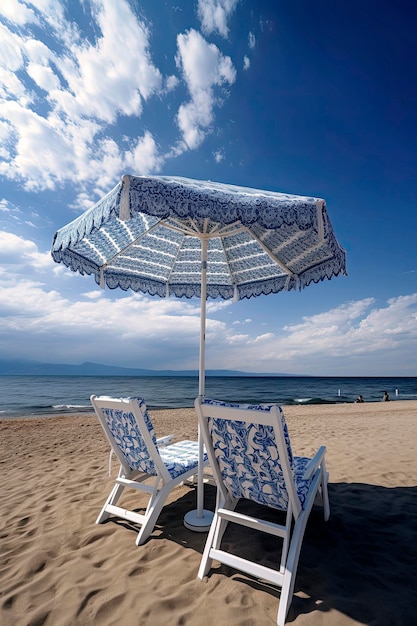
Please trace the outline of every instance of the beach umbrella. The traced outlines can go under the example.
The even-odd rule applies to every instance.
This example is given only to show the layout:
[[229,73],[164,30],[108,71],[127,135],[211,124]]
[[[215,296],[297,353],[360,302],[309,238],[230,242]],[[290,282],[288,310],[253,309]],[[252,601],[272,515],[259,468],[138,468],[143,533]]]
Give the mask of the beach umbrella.
[[[205,389],[205,334],[207,298],[240,299],[303,288],[309,285],[345,273],[345,253],[337,241],[326,210],[325,201],[319,198],[292,195],[213,182],[166,176],[135,176],[125,175],[115,188],[83,214],[56,232],[52,248],[53,259],[82,274],[93,275],[97,284],[103,287],[129,289],[163,297],[198,297],[201,301],[199,375],[199,395],[203,396]],[[190,529],[207,529],[212,515],[203,508],[202,475],[200,471],[198,482],[197,510],[186,515],[185,523]],[[201,456],[204,448],[200,440]]]

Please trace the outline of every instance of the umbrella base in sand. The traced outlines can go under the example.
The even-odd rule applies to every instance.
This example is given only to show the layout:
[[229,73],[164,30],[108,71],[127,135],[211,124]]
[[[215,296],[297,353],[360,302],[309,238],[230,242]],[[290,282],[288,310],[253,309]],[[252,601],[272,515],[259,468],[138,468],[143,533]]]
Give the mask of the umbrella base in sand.
[[203,509],[201,517],[199,515],[198,510],[189,511],[184,517],[184,526],[190,530],[196,532],[208,532],[212,521],[215,514],[211,511]]

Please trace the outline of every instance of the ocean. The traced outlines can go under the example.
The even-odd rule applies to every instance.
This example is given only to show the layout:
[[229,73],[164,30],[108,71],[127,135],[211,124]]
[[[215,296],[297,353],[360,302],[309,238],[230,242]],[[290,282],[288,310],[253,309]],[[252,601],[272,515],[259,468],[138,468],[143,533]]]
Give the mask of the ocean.
[[[198,392],[198,377],[153,377],[33,376],[0,376],[0,417],[43,416],[71,413],[92,412],[89,398],[93,394],[119,397],[142,396],[150,409],[192,407]],[[210,377],[206,378],[206,397],[246,403],[273,402],[283,405],[345,403],[354,402],[360,393],[367,402],[381,401],[384,390],[388,392],[391,400],[417,400],[417,377],[230,377]]]

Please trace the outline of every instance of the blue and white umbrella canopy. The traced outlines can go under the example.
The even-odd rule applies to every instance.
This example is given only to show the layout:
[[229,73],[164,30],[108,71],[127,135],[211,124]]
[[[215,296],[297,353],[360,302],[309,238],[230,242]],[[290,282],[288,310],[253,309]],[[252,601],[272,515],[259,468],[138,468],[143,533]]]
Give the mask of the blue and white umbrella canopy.
[[[207,297],[237,300],[284,290],[301,289],[309,285],[345,273],[345,253],[336,240],[323,199],[285,194],[204,181],[162,176],[123,176],[122,181],[97,204],[55,234],[52,250],[53,259],[82,274],[93,274],[98,285],[143,292],[164,297],[201,297],[201,317],[199,376],[199,395],[205,395],[205,330]],[[188,528],[201,531],[208,529],[213,514],[203,509],[203,477],[201,469],[198,478],[197,510],[186,514],[185,523]],[[203,445],[200,437],[200,465],[202,469]]]
[[299,288],[345,273],[345,253],[336,240],[323,200],[216,183],[164,176],[124,176],[121,182],[93,207],[56,233],[52,249],[53,259],[82,274],[93,274],[97,283],[112,289],[118,287],[160,296],[193,297],[202,295],[201,267],[203,246],[207,246],[206,297],[239,299]]

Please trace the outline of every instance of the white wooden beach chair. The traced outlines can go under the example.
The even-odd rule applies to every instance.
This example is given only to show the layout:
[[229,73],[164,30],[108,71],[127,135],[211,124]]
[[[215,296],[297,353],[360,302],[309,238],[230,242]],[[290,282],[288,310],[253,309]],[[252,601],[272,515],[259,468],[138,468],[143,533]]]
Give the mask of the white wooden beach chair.
[[[314,502],[318,500],[324,507],[324,519],[328,519],[330,512],[327,488],[328,476],[325,466],[325,447],[320,447],[313,459],[293,456],[286,424],[281,407],[274,405],[239,405],[213,400],[197,398],[195,402],[200,428],[218,489],[215,513],[203,554],[198,574],[200,579],[207,575],[214,560],[281,587],[277,624],[283,626],[291,603],[300,551],[307,521]],[[276,569],[243,558],[233,553],[233,546],[229,542],[227,548],[221,549],[222,540],[228,521],[273,535],[282,540],[281,560]],[[240,499],[250,500],[259,504],[286,512],[285,523],[277,523],[234,511]]]
[[[173,488],[197,473],[198,463],[198,443],[193,441],[183,441],[167,445],[172,436],[156,439],[155,432],[144,401],[140,398],[112,398],[104,396],[98,397],[92,395],[90,399],[112,449],[120,463],[120,469],[113,488],[96,521],[99,525],[113,515],[137,523],[141,528],[136,540],[136,545],[142,545],[152,532],[167,497]],[[116,505],[126,487],[148,493],[149,500],[145,513],[141,514]],[[208,465],[207,454],[204,454],[204,466]]]

